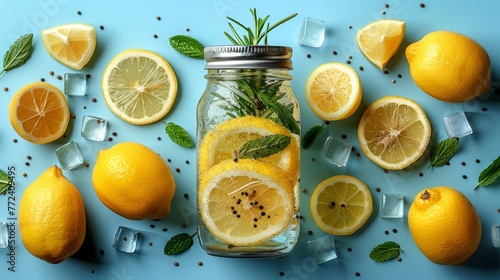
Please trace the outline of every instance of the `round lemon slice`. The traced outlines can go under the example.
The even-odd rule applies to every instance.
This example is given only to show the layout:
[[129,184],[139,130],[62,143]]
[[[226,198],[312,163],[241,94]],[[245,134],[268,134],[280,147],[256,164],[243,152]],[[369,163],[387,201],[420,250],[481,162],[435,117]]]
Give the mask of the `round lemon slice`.
[[362,90],[360,81],[358,76],[354,69],[347,64],[335,62],[331,62],[318,66],[310,75],[306,84],[306,99],[313,112],[321,119],[329,121],[342,120],[352,115],[358,108],[362,98]]
[[58,139],[64,134],[68,126],[70,117],[70,112],[65,95],[56,87],[45,82],[36,82],[25,86],[16,93],[11,100],[9,108],[9,115],[11,124],[14,129],[20,136],[26,140],[36,144],[45,144]]
[[167,115],[173,105],[176,98],[178,88],[178,84],[176,76],[170,64],[162,57],[156,53],[150,51],[137,49],[132,49],[124,51],[113,58],[104,71],[101,84],[104,98],[111,111],[126,122],[137,125],[143,125],[155,122]]
[[349,235],[355,232],[364,225],[372,213],[373,207],[372,197],[370,191],[364,183],[358,179],[351,176],[343,175],[337,175],[325,180],[318,185],[313,192],[310,199],[310,207],[312,216],[315,222],[321,230],[333,235]]
[[207,133],[203,138],[199,147],[199,156],[198,160],[199,164],[199,175],[202,176],[209,169],[213,166],[225,160],[234,159],[235,155],[246,142],[265,136],[276,134],[284,135],[291,138],[290,144],[284,149],[270,156],[257,159],[260,161],[271,163],[287,172],[287,176],[293,184],[298,180],[300,166],[299,163],[300,152],[298,142],[287,129],[272,120],[260,117],[250,116],[233,118],[223,122]]
[[248,159],[242,159],[236,162],[229,160],[222,162],[210,169],[201,181],[198,192],[198,205],[202,220],[210,232],[218,239],[234,246],[251,246],[267,240],[283,232],[290,224],[294,211],[293,188],[289,181],[285,179],[284,171],[269,163]]
[[76,70],[80,70],[89,62],[93,55],[96,45],[96,36],[94,27],[86,24],[77,23],[56,26],[42,31],[42,41],[46,50],[55,60],[68,67]]
[[427,117],[421,106],[411,99],[395,96],[387,96],[376,101],[367,108],[362,117],[358,126],[358,138],[362,149],[368,158],[378,165],[386,169],[397,170],[403,169],[419,159],[427,147],[431,136],[431,127]]
[[378,20],[368,24],[359,30],[357,33],[356,39],[358,47],[364,56],[373,64],[380,69],[383,69],[392,59],[397,52],[404,38],[406,24],[403,20],[388,19]]

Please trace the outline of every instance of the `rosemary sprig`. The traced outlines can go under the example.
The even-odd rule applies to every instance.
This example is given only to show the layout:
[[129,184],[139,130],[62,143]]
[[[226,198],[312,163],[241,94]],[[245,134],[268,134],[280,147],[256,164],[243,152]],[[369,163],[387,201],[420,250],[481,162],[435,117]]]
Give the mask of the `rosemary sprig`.
[[[220,87],[229,89],[231,93],[230,96],[224,96],[215,92],[211,92],[215,99],[213,104],[226,112],[227,116],[232,118],[250,115],[270,119],[280,124],[294,134],[300,134],[300,125],[294,117],[294,104],[287,100],[285,92],[280,89],[283,84],[283,80],[279,79],[267,79],[269,73],[269,69],[237,69],[236,74],[242,77],[248,77],[248,79],[237,79],[234,83],[231,81],[218,81]],[[228,24],[231,31],[232,35],[226,32],[223,33],[233,44],[246,46],[257,45],[262,41],[267,45],[269,32],[284,23],[295,17],[297,13],[291,15],[282,19],[274,24],[268,23],[269,15],[262,18],[258,16],[255,8],[250,10],[254,21],[253,28],[245,26],[241,22],[230,17]],[[235,25],[240,27],[247,32],[245,35],[240,35],[236,30]],[[267,82],[261,82],[264,78]]]
[[[255,8],[250,10],[254,21],[254,29],[252,30],[251,28],[246,26],[237,20],[228,16],[227,19],[231,21],[228,24],[233,36],[231,36],[228,32],[224,32],[224,35],[235,45],[244,45],[242,46],[258,45],[264,38],[264,45],[267,45],[268,41],[267,37],[270,31],[293,18],[299,14],[295,13],[290,15],[271,25],[271,24],[267,22],[270,16],[268,15],[263,18],[259,17]],[[231,22],[241,27],[247,34],[242,36],[238,34],[235,28]]]
[[[283,93],[278,90],[283,81],[275,81],[268,83],[256,84],[254,80],[238,80],[235,87],[229,82],[220,81],[220,86],[222,87],[229,88],[233,94],[233,98],[229,99],[220,95],[215,92],[211,93],[218,98],[220,103],[217,105],[222,109],[235,114],[240,117],[250,115],[268,118],[274,111],[259,99],[259,94],[265,94],[275,102],[276,102],[283,97]],[[266,70],[252,70],[255,71],[261,71],[264,76]]]

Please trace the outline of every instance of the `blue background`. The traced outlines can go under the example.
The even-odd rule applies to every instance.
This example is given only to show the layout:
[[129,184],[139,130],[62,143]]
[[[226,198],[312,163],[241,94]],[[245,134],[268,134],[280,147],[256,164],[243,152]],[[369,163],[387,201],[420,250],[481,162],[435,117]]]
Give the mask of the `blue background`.
[[[0,169],[5,171],[12,165],[16,170],[16,202],[20,200],[23,190],[49,166],[58,164],[53,150],[70,140],[77,141],[89,166],[63,172],[80,190],[85,201],[88,220],[88,231],[85,246],[77,255],[58,265],[51,265],[32,256],[23,247],[16,228],[16,272],[9,272],[9,250],[0,250],[0,279],[195,279],[200,278],[243,279],[500,279],[500,250],[491,244],[490,225],[500,223],[500,183],[473,191],[479,173],[500,155],[499,138],[500,95],[492,92],[464,104],[449,104],[435,100],[418,89],[411,79],[404,53],[405,47],[433,30],[449,30],[466,34],[484,46],[492,59],[492,81],[498,81],[500,56],[497,18],[500,5],[498,1],[425,1],[425,8],[421,8],[417,0],[357,1],[312,0],[306,1],[289,0],[125,1],[77,1],[59,0],[11,1],[0,0],[0,53],[4,53],[15,39],[26,33],[34,33],[34,50],[28,62],[20,68],[9,71],[0,76]],[[270,14],[272,23],[297,11],[299,16],[271,33],[270,44],[292,46],[294,65],[292,87],[301,105],[303,131],[322,122],[311,111],[305,100],[304,89],[308,76],[317,66],[330,61],[344,62],[351,56],[351,65],[358,72],[363,88],[363,100],[357,112],[346,120],[331,123],[314,147],[302,152],[301,187],[308,191],[301,193],[301,235],[298,244],[289,256],[275,260],[231,259],[212,257],[203,252],[197,243],[182,255],[164,256],[162,247],[170,237],[181,232],[195,233],[196,150],[182,148],[168,140],[162,121],[146,126],[133,126],[119,119],[108,110],[102,97],[100,87],[101,75],[108,62],[118,53],[129,48],[141,48],[158,52],[170,62],[179,79],[179,93],[174,107],[164,120],[174,122],[185,127],[194,140],[196,103],[205,87],[204,62],[182,56],[169,46],[168,38],[179,33],[193,36],[205,45],[229,44],[221,32],[228,31],[226,15],[251,24],[249,9],[255,6],[262,15]],[[442,123],[442,116],[462,109],[468,115],[474,134],[461,139],[459,151],[450,162],[450,166],[428,169],[428,154],[418,163],[402,171],[385,172],[362,155],[351,154],[347,167],[339,168],[328,164],[320,158],[322,144],[328,135],[343,136],[360,152],[356,132],[357,124],[365,108],[374,101],[385,95],[397,95],[411,98],[420,103],[426,112],[433,128],[433,143],[447,138]],[[8,105],[13,94],[24,85],[42,79],[60,88],[64,83],[55,76],[74,71],[54,61],[46,52],[40,39],[40,31],[51,26],[82,21],[94,26],[97,34],[97,48],[91,62],[80,73],[90,74],[87,97],[68,97],[71,111],[77,117],[70,122],[66,138],[42,146],[29,143],[17,136],[8,121]],[[123,141],[136,141],[147,145],[167,159],[172,170],[180,168],[174,175],[178,186],[170,215],[159,221],[130,221],[111,212],[96,197],[90,179],[97,151]],[[475,206],[481,218],[483,231],[479,248],[466,265],[456,267],[433,264],[424,257],[413,242],[407,224],[407,211],[415,195],[424,188],[447,184],[463,192]],[[320,181],[337,174],[349,174],[357,177],[366,183],[372,192],[374,203],[373,214],[364,227],[352,236],[335,237],[338,259],[318,266],[312,262],[306,242],[325,235],[312,220],[309,209],[309,196]],[[358,50],[355,40],[356,31],[368,23],[385,17],[406,20],[407,28],[403,44],[384,74],[369,63]],[[304,17],[315,17],[326,21],[326,39],[321,49],[297,46],[297,34]],[[109,120],[108,134],[118,132],[111,142],[95,143],[79,137],[83,115],[95,115]],[[111,247],[113,235],[119,225],[135,228],[143,232],[140,247],[135,254],[124,254]],[[378,210],[383,193],[397,193],[405,195],[405,219],[383,220]],[[401,262],[394,260],[383,263],[375,263],[367,256],[374,246],[388,240],[398,241],[404,251]],[[0,196],[0,220],[7,220],[7,196]]]

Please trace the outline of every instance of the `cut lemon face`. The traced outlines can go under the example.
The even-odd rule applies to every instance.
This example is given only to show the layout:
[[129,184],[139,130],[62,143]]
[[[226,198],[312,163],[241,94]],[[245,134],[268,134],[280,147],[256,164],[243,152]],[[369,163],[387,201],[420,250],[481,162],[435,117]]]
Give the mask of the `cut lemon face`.
[[359,78],[353,68],[346,64],[334,62],[330,62],[319,66],[310,75],[306,84],[306,99],[310,107],[315,114],[323,120],[332,121],[345,119],[353,114],[358,108],[362,98],[362,90]]
[[368,158],[378,165],[386,169],[397,170],[403,169],[419,159],[426,149],[431,137],[431,126],[425,113],[421,107],[413,100],[406,98],[394,96],[388,96],[378,100],[368,107],[361,118],[358,128],[358,138],[362,149]]
[[47,52],[57,61],[70,68],[78,70],[82,69],[90,60],[93,55],[96,45],[96,36],[94,27],[86,24],[78,23],[74,23],[72,24],[62,25],[43,30],[42,33],[42,41]]
[[18,91],[12,98],[9,108],[9,115],[11,124],[15,131],[24,139],[36,144],[43,144],[51,142],[61,137],[66,132],[70,117],[70,113],[67,101],[63,93],[57,88],[45,82],[37,82],[25,86]]
[[229,244],[236,246],[250,246],[267,240],[283,232],[291,222],[294,211],[293,188],[289,181],[285,179],[284,171],[269,163],[248,159],[242,159],[236,162],[229,160],[220,163],[209,170],[201,181],[198,192],[198,207],[204,224],[215,237]]
[[252,116],[245,116],[243,117],[233,118],[223,122],[207,133],[201,142],[199,149],[199,156],[198,160],[199,164],[199,175],[202,176],[209,169],[213,166],[225,160],[234,159],[235,155],[246,142],[265,136],[276,134],[284,135],[291,138],[290,144],[284,149],[270,156],[257,159],[260,161],[271,163],[287,172],[287,176],[294,185],[299,175],[299,161],[300,153],[299,146],[297,141],[288,130],[272,120],[264,118]]
[[358,47],[364,56],[373,64],[380,69],[383,69],[391,60],[397,52],[403,40],[405,32],[405,22],[400,20],[390,19],[385,19],[372,22],[360,29],[357,33],[356,39]]
[[103,73],[102,82],[102,89],[104,98],[111,111],[126,122],[137,125],[143,125],[153,123],[164,117],[170,110],[173,105],[176,98],[178,86],[176,75],[168,62],[161,56],[151,51],[135,49],[131,49],[118,54],[108,65]]
[[320,183],[314,190],[310,200],[310,207],[312,216],[315,222],[321,230],[333,235],[349,235],[355,232],[364,225],[372,213],[373,207],[372,197],[370,191],[364,183],[358,179],[351,176],[343,175],[338,175],[327,179]]

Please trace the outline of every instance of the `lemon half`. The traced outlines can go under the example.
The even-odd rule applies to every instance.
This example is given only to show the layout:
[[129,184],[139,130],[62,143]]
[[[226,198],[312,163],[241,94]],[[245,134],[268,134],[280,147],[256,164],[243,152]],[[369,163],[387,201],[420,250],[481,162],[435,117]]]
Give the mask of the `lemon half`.
[[306,84],[306,99],[313,112],[321,119],[329,121],[342,120],[352,115],[358,108],[362,98],[362,90],[360,81],[358,76],[354,69],[347,64],[335,62],[331,62],[318,66],[310,75]]
[[9,116],[11,124],[15,131],[24,139],[36,144],[45,144],[56,140],[61,137],[65,133],[69,123],[70,115],[69,107],[65,96],[59,89],[52,85],[45,82],[36,82],[27,85],[20,89],[12,98],[9,108]]

